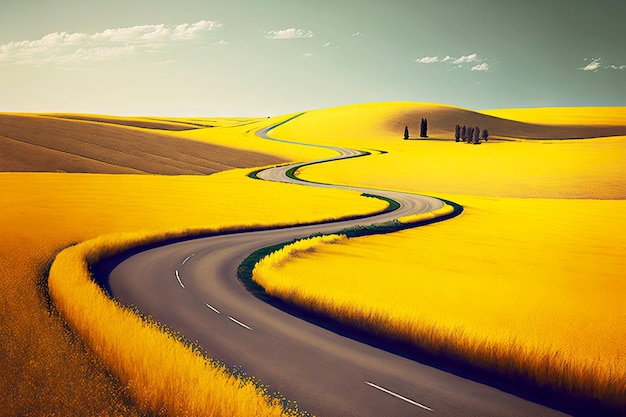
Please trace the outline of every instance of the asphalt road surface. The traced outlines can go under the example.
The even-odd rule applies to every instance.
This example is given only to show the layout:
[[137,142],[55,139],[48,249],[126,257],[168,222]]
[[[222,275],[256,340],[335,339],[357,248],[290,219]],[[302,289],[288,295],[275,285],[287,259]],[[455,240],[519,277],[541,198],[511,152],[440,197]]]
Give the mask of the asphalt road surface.
[[[122,262],[111,272],[109,282],[112,296],[124,304],[135,307],[198,343],[209,355],[260,379],[273,392],[279,392],[289,399],[296,400],[300,408],[322,417],[371,416],[558,416],[564,414],[494,388],[423,364],[352,339],[313,324],[266,303],[249,293],[236,277],[236,269],[244,258],[257,249],[317,232],[330,232],[354,225],[368,225],[394,219],[404,215],[431,211],[442,206],[441,200],[417,195],[355,188],[359,190],[395,199],[402,206],[396,211],[363,219],[317,225],[222,235],[170,244],[136,254]],[[294,165],[262,171],[258,176],[266,180],[300,182],[285,175]],[[333,159],[358,156],[361,152],[333,147],[339,155]],[[266,138],[269,128],[257,133]]]

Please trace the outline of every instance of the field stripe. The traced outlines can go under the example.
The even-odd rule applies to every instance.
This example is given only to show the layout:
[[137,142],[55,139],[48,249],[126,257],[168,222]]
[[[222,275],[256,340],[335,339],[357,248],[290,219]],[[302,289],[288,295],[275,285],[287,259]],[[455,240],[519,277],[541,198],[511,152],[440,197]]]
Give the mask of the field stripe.
[[396,393],[382,387],[373,383],[366,381],[365,382],[366,384],[370,386],[386,393],[404,401],[421,408],[428,411],[433,412],[433,409],[430,408],[426,406],[408,398]]
[[192,254],[186,257],[182,262],[183,266],[191,257],[195,256],[195,252],[194,254]]

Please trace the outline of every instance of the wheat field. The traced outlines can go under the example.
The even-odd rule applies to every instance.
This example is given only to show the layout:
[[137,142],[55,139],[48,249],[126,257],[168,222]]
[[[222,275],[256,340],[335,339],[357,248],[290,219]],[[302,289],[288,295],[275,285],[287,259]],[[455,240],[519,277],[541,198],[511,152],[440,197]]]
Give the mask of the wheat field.
[[[384,208],[385,203],[337,190],[318,191],[282,184],[273,184],[251,179],[246,176],[248,170],[232,170],[208,176],[180,176],[88,174],[80,173],[0,173],[0,187],[3,197],[0,207],[1,230],[0,253],[0,343],[4,350],[0,358],[0,389],[3,394],[3,415],[135,415],[146,413],[146,402],[142,402],[128,381],[123,382],[107,361],[80,333],[68,332],[65,319],[50,309],[46,286],[47,269],[57,253],[67,246],[112,233],[139,232],[147,236],[167,232],[189,233],[209,229],[250,225],[270,225],[286,222],[294,223],[352,214],[356,211],[370,212]],[[230,135],[234,147],[245,131],[234,126],[222,133],[221,140]],[[239,163],[246,164],[246,153],[238,150]],[[289,145],[282,144],[282,155],[289,155]],[[128,340],[118,340],[120,346],[128,346]],[[158,415],[160,407],[150,412]],[[253,137],[248,142],[262,141]]]
[[[298,174],[304,179],[419,192],[446,198],[464,206],[464,214],[452,220],[394,234],[355,239],[311,240],[268,259],[255,273],[269,290],[301,305],[331,314],[337,319],[363,323],[367,329],[411,341],[419,337],[423,345],[503,374],[524,375],[536,383],[623,406],[625,377],[623,350],[625,313],[621,305],[624,241],[625,150],[624,108],[569,110],[478,112],[427,103],[383,103],[308,112],[273,130],[272,137],[375,151],[373,156],[302,168]],[[0,172],[2,236],[0,247],[0,339],[5,353],[0,359],[0,387],[5,394],[2,412],[8,415],[84,415],[199,414],[199,404],[232,415],[253,409],[259,414],[276,415],[283,412],[251,384],[240,393],[231,390],[239,385],[190,349],[146,325],[138,340],[121,340],[117,331],[106,337],[106,323],[71,309],[78,294],[91,294],[83,300],[113,315],[124,315],[88,281],[84,262],[96,260],[104,251],[147,239],[227,228],[304,222],[382,210],[385,203],[340,190],[322,190],[251,180],[240,167],[329,157],[332,151],[259,139],[253,133],[262,127],[289,119],[293,114],[270,119],[156,118],[122,118],[88,115],[3,115],[15,131],[26,116],[58,135],[58,141],[79,140],[85,152],[68,156],[54,169],[47,149],[34,160],[11,159],[21,170],[55,170],[86,173]],[[186,357],[185,372],[165,377],[150,367],[133,366],[135,352],[129,345],[166,346]],[[177,402],[165,397],[158,381],[204,380],[208,376],[230,400],[209,406],[188,393]],[[173,174],[226,171],[209,175],[133,175],[139,172],[157,173],[163,168],[154,157],[180,144],[217,156],[199,169],[173,148],[171,154],[187,165]],[[490,142],[476,147],[455,143],[452,134],[456,122],[490,128]],[[65,247],[78,243],[51,275],[52,291],[61,316],[51,307],[46,288],[46,273],[54,256]],[[127,140],[122,142],[106,142],[107,168],[86,153],[112,130]],[[429,117],[429,140],[401,140],[405,124],[415,133],[420,114]],[[120,333],[141,325],[132,315],[119,320]],[[143,152],[146,158],[120,160],[115,147],[124,153]],[[154,153],[139,142],[148,136],[159,141]],[[91,141],[71,136],[75,130],[95,133]],[[0,135],[0,145],[12,150],[17,145]],[[162,350],[154,349],[153,361],[165,361]],[[567,140],[571,137],[616,135],[597,139]]]
[[[274,295],[377,334],[384,334],[410,342],[433,353],[457,358],[484,369],[583,398],[601,399],[607,407],[622,409],[626,403],[626,325],[626,310],[623,306],[626,236],[626,224],[622,215],[626,206],[626,136],[581,140],[544,140],[496,141],[477,146],[435,140],[403,141],[390,125],[389,107],[371,105],[363,128],[356,108],[342,109],[342,115],[353,114],[325,143],[388,150],[365,160],[354,159],[327,166],[309,166],[300,170],[299,175],[307,180],[396,189],[439,196],[462,205],[465,212],[453,220],[387,235],[306,243],[306,250],[294,246],[263,260],[255,270],[255,279]],[[307,115],[277,129],[277,134],[313,142],[318,133],[315,127],[324,110],[307,120]],[[618,125],[615,120],[625,120],[626,109],[620,108],[608,113],[601,109],[587,109],[586,125]],[[568,121],[577,111],[564,114],[549,110],[540,121]],[[430,106],[426,111],[443,113],[432,120],[445,120],[459,110]],[[365,136],[360,129],[370,129],[378,135]]]
[[626,311],[622,303],[625,239],[623,234],[614,233],[615,226],[624,223],[621,218],[626,202],[575,200],[564,206],[560,201],[542,199],[499,199],[449,195],[449,199],[464,205],[466,211],[458,218],[420,228],[380,236],[323,242],[308,242],[306,247],[287,247],[283,252],[264,259],[255,270],[255,279],[271,294],[371,332],[407,341],[430,352],[463,359],[478,367],[520,379],[526,378],[542,386],[552,386],[560,391],[571,391],[581,397],[601,398],[613,406],[625,402],[626,362],[624,351]]

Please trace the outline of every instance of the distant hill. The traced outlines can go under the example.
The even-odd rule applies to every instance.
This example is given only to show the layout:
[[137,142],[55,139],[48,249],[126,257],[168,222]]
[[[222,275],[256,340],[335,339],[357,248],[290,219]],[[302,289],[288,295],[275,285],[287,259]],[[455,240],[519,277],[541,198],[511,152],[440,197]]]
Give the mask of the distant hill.
[[52,113],[50,114],[40,114],[40,116],[60,118],[63,119],[89,121],[114,124],[141,128],[150,129],[154,129],[174,131],[180,131],[196,129],[199,127],[212,127],[210,126],[204,126],[192,123],[187,123],[175,121],[165,121],[152,118],[138,117],[117,117],[98,115],[84,115],[74,114]]
[[[281,158],[254,152],[238,150],[175,137],[159,133],[155,129],[175,130],[195,128],[181,123],[154,123],[141,119],[134,122],[126,118],[118,120],[107,117],[91,117],[64,115],[63,118],[31,115],[0,114],[0,172],[68,172],[122,174],[162,174],[166,175],[209,174],[227,169],[260,166],[283,162]],[[146,127],[146,129],[124,127],[120,124]]]
[[[456,124],[472,127],[478,126],[481,130],[488,129],[490,138],[552,139],[570,139],[626,135],[626,119],[612,115],[611,123],[592,123],[594,118],[588,118],[588,123],[554,124],[522,122],[457,107],[430,103],[410,102],[390,102],[352,105],[312,111],[307,114],[313,124],[317,122],[321,137],[326,133],[331,134],[339,129],[342,133],[349,132],[352,137],[384,134],[402,137],[405,126],[408,126],[413,138],[419,135],[421,118],[426,118],[428,122],[428,136],[432,138],[453,139]],[[558,112],[548,110],[554,119]],[[533,115],[541,120],[538,116],[542,111],[538,110]],[[603,120],[596,116],[595,120]]]
[[537,108],[520,108],[481,110],[481,113],[497,117],[530,123],[534,123],[564,125],[578,125],[615,126],[624,126],[626,123],[626,106],[599,106],[589,107],[579,106],[577,107],[559,107]]
[[550,124],[523,122],[498,117],[478,112],[450,106],[414,105],[403,109],[399,109],[387,117],[387,126],[395,131],[401,131],[408,122],[415,132],[419,132],[419,123],[422,117],[428,119],[429,135],[445,138],[453,138],[456,124],[474,127],[477,126],[482,130],[487,128],[491,137],[534,139],[572,139],[626,135],[626,119],[619,125],[573,124]]

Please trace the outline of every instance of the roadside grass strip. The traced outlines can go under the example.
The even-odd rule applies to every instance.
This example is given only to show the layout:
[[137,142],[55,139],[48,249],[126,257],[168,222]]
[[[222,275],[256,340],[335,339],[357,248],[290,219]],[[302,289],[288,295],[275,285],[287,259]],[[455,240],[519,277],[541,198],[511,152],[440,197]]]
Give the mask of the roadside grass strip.
[[[243,260],[236,271],[239,279],[253,295],[267,302],[274,302],[279,299],[272,296],[263,285],[259,283],[255,277],[255,270],[263,260],[267,260],[285,253],[291,253],[292,249],[301,250],[303,244],[311,252],[317,243],[334,243],[349,238],[391,233],[409,228],[421,226],[449,219],[462,213],[463,207],[451,201],[444,200],[444,207],[427,213],[405,216],[393,221],[365,226],[357,226],[341,229],[335,232],[322,234],[316,233],[304,238],[287,241],[256,250]],[[381,199],[388,202],[389,206],[384,212],[394,211],[400,206],[396,201],[385,197],[371,194],[362,194],[368,197]]]
[[[578,415],[624,415],[626,404],[626,364],[623,359],[624,309],[619,294],[623,292],[623,235],[610,233],[620,222],[624,201],[491,199],[454,196],[467,205],[462,219],[422,229],[356,239],[315,237],[305,242],[286,246],[261,259],[253,270],[253,280],[272,297],[322,323],[332,323],[333,330],[377,343],[381,347],[473,375],[480,375],[495,386],[513,390]],[[582,252],[583,242],[589,245]]]
[[70,247],[58,254],[51,268],[49,276],[49,290],[56,307],[74,330],[91,346],[112,372],[126,385],[142,411],[147,414],[193,416],[292,416],[303,415],[293,404],[285,407],[285,399],[271,396],[264,387],[251,378],[234,375],[223,365],[204,356],[198,347],[186,340],[182,336],[120,304],[108,297],[93,279],[90,270],[94,264],[106,257],[113,256],[131,248],[182,237],[175,233],[155,235],[135,233],[102,236]]
[[[3,325],[0,334],[5,355],[0,355],[0,365],[9,372],[0,374],[0,385],[6,386],[6,407],[8,415],[23,415],[24,410],[35,410],[40,415],[131,415],[141,408],[140,414],[159,415],[162,406],[151,410],[102,358],[102,343],[92,344],[90,338],[82,336],[83,330],[94,331],[88,324],[78,329],[57,307],[56,303],[83,306],[76,314],[97,317],[87,312],[93,304],[81,302],[80,291],[72,292],[73,280],[65,286],[59,283],[54,297],[49,287],[48,266],[57,253],[72,244],[115,233],[141,230],[159,235],[160,243],[219,230],[224,232],[286,226],[301,223],[317,223],[350,214],[378,213],[388,205],[380,201],[360,198],[359,193],[327,189],[313,189],[248,179],[249,168],[204,176],[103,175],[51,173],[0,173],[5,201],[0,208],[0,215],[4,220],[0,256],[9,261],[0,265],[0,292],[4,296],[0,313]],[[103,314],[99,318],[104,323],[99,327],[106,337],[108,323],[118,321]],[[134,338],[117,337],[118,349],[133,345]],[[33,380],[42,387],[37,396],[32,395]],[[89,272],[96,273],[100,262],[88,265]],[[158,234],[166,230],[185,231],[178,234]],[[207,409],[202,413],[218,415],[217,411]],[[100,297],[107,298],[105,284]],[[82,281],[76,288],[92,285]],[[68,297],[65,301],[57,301],[57,297]],[[178,415],[195,415],[181,411]],[[172,270],[172,281],[177,278]]]
[[[230,228],[206,229],[175,233],[106,235],[65,249],[57,257],[51,268],[49,276],[49,291],[56,307],[71,327],[102,359],[115,377],[125,384],[143,412],[150,415],[273,416],[299,414],[297,409],[285,407],[284,399],[273,397],[251,379],[241,378],[221,364],[202,356],[196,347],[175,333],[110,299],[93,278],[92,269],[102,260],[130,249],[202,234],[233,231],[236,226]],[[504,355],[484,340],[468,340],[461,331],[440,332],[427,322],[417,324],[419,332],[407,327],[395,336],[392,319],[376,311],[360,312],[356,316],[344,317],[341,309],[334,311],[325,310],[323,298],[312,305],[305,301],[275,295],[255,281],[255,266],[258,262],[285,262],[294,254],[308,255],[325,246],[342,245],[351,237],[384,234],[445,220],[462,213],[463,207],[445,200],[446,205],[435,212],[405,216],[388,223],[352,228],[329,235],[315,235],[307,239],[283,243],[254,252],[238,267],[238,276],[253,293],[262,298],[282,297],[285,302],[336,320],[369,333],[396,340],[410,340],[420,334],[419,349],[430,354],[452,358],[460,363],[468,363],[468,351],[476,356],[469,359],[480,369],[487,369],[496,375],[512,375],[528,378],[528,369],[539,369],[547,382],[540,387],[550,394],[553,388],[550,382],[556,379],[560,387],[570,388],[575,381],[554,373],[549,364],[559,360],[559,353],[536,351],[526,356],[513,352],[511,357]],[[357,175],[362,182],[365,170],[348,169],[358,160],[353,155],[349,161],[341,162],[346,168],[321,177],[306,175],[309,179],[327,183],[351,182],[345,174]],[[479,190],[484,188],[483,180],[451,171],[449,184]],[[394,187],[404,188],[394,176],[382,177],[368,165],[369,174],[381,181],[368,186],[384,189],[392,188],[383,180],[394,181]],[[210,141],[222,141],[207,130],[192,130],[175,135]],[[439,160],[431,156],[437,144],[428,144],[428,154],[419,148],[409,155],[428,159],[436,166]],[[537,165],[526,155],[536,155],[539,145],[527,144],[528,152],[515,157],[525,162],[518,166]],[[615,193],[623,193],[623,189],[588,187],[593,190],[600,189],[602,193],[590,197],[615,198]],[[611,393],[610,401],[624,403],[626,387],[622,386]],[[610,146],[617,149],[622,143],[617,139],[594,141],[588,146]],[[353,130],[352,123],[338,123],[331,118],[329,123],[314,126],[332,130],[343,125]],[[270,195],[275,199],[281,196],[277,186],[275,191],[258,194],[257,200]],[[593,369],[576,370],[567,362],[564,367],[573,373],[590,374]],[[291,142],[277,140],[268,147],[278,149]],[[329,151],[308,145],[312,153],[328,155]],[[440,191],[439,183],[434,182],[422,189]],[[412,163],[411,170],[418,166],[431,173],[430,165]],[[623,381],[623,374],[611,375],[613,383]],[[281,128],[301,130],[296,123],[291,123]],[[613,165],[595,164],[607,171],[615,169]],[[284,200],[284,214],[290,213],[289,201]],[[583,172],[589,183],[598,176]],[[416,173],[412,170],[408,182],[414,185]],[[583,189],[576,181],[569,181],[571,188]],[[391,163],[389,156],[383,155],[378,161]],[[433,181],[446,182],[449,178],[433,177]],[[550,148],[545,146],[544,156],[551,157]],[[307,163],[307,170],[316,170],[314,163]],[[484,178],[500,178],[491,171]],[[598,386],[592,382],[588,390],[599,390]],[[287,174],[296,179],[297,168]],[[466,178],[471,184],[459,183],[459,178]],[[466,165],[459,165],[458,169],[466,173]],[[449,153],[445,153],[445,162],[449,165]],[[256,169],[249,177],[258,178]],[[309,129],[317,136],[321,136],[317,130]],[[569,164],[581,172],[578,164]],[[254,222],[246,230],[255,229]],[[315,204],[313,197],[306,204]],[[372,130],[369,125],[364,127],[367,132]],[[263,218],[263,214],[256,213],[257,218]],[[581,141],[580,147],[589,145]]]
[[448,204],[444,204],[444,206],[431,212],[415,214],[398,218],[398,222],[405,224],[420,224],[428,221],[437,219],[441,217],[448,216],[455,212],[454,206]]
[[[125,308],[107,296],[106,278],[97,274],[103,261],[123,254],[171,242],[223,233],[231,233],[334,221],[349,213],[349,218],[360,210],[360,215],[379,213],[388,206],[384,202],[361,198],[358,193],[327,189],[313,189],[246,178],[244,169],[209,176],[184,178],[135,176],[127,178],[54,174],[5,174],[5,179],[15,177],[15,195],[26,200],[26,194],[18,192],[31,180],[40,197],[35,203],[19,211],[19,216],[26,215],[31,224],[37,224],[29,212],[37,210],[38,219],[56,219],[58,212],[65,215],[63,225],[51,221],[50,240],[68,229],[75,240],[84,242],[61,251],[43,285],[70,331],[80,337],[128,393],[133,405],[143,413],[151,415],[271,416],[301,414],[287,399],[274,397],[255,384],[254,376],[248,381],[238,379],[216,363],[200,355],[195,347],[162,326],[141,316],[138,311]],[[251,212],[248,207],[260,201],[266,202],[259,211]],[[55,199],[61,189],[70,195]],[[185,203],[189,197],[194,197],[194,204]],[[109,234],[118,230],[131,234]],[[150,208],[150,216],[145,215],[146,206]],[[225,202],[219,205],[213,203],[217,199]],[[138,228],[147,232],[133,234]],[[163,190],[168,190],[168,197],[163,197]],[[172,279],[182,278],[174,272]],[[281,208],[291,214],[281,213]]]

